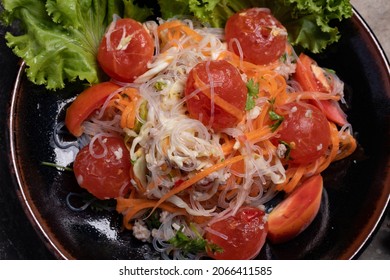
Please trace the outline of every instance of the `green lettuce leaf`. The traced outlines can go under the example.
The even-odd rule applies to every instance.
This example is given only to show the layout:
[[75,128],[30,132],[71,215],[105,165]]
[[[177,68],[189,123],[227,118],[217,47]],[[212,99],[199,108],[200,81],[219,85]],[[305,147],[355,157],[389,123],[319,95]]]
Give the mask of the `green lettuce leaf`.
[[120,1],[98,0],[50,0],[46,1],[36,0],[3,0],[4,10],[3,19],[8,22],[18,19],[23,30],[21,35],[6,34],[7,45],[20,57],[25,61],[27,76],[34,84],[45,85],[47,89],[53,90],[63,88],[66,81],[84,80],[92,84],[100,81],[100,72],[96,58],[98,47],[108,24],[112,19],[112,14],[120,12]]
[[276,17],[281,21],[288,30],[290,43],[295,46],[300,46],[314,53],[318,53],[322,51],[331,44],[338,41],[340,37],[339,31],[335,25],[336,22],[348,18],[352,17],[352,7],[349,0],[274,0],[276,1],[267,0],[265,5],[271,9]]
[[176,17],[179,15],[185,16],[189,16],[192,14],[189,8],[189,1],[187,0],[173,0],[169,1],[163,0],[157,0],[159,5],[162,18],[166,19]]
[[333,25],[335,20],[341,21],[341,19],[352,17],[352,7],[349,0],[187,0],[158,0],[161,9],[161,13],[164,18],[171,17],[176,14],[182,14],[182,11],[188,11],[202,22],[210,25],[214,27],[224,27],[227,19],[233,14],[245,8],[256,7],[269,7],[274,15],[288,30],[290,43],[295,46],[300,46],[314,53],[318,53],[322,51],[329,45],[337,41],[340,36],[338,29]]
[[245,8],[250,7],[257,6],[259,1],[251,0],[208,0],[204,1],[200,0],[189,0],[189,5],[190,9],[194,14],[200,21],[208,23],[212,26],[217,27],[224,27],[226,21],[230,16],[239,11]]
[[334,21],[338,21],[352,16],[352,7],[348,0],[149,0],[143,1],[129,0],[2,0],[4,11],[0,17],[3,22],[10,24],[16,21],[20,22],[23,31],[19,34],[6,33],[7,45],[20,57],[25,61],[27,76],[35,84],[44,85],[49,89],[62,89],[67,81],[84,80],[91,84],[98,83],[101,79],[102,73],[97,63],[96,56],[99,44],[104,33],[114,14],[127,17],[131,17],[139,21],[143,21],[160,13],[163,18],[184,15],[193,16],[202,22],[215,27],[223,27],[227,19],[234,13],[243,9],[256,6],[270,8],[275,16],[285,25],[289,33],[289,40],[293,46],[300,46],[315,53],[321,52],[330,44],[337,41],[340,36],[338,29],[333,25]]
[[154,15],[154,13],[153,9],[146,6],[142,6],[138,5],[133,1],[135,0],[123,0],[124,6],[124,17],[131,18],[136,20],[142,22],[146,21],[148,18]]

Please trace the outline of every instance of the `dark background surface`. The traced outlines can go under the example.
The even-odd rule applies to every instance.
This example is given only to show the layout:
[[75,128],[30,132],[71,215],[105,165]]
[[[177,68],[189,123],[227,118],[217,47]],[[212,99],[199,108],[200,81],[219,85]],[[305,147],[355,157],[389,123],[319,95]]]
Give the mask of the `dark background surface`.
[[[0,214],[0,259],[54,259],[53,255],[46,247],[44,243],[35,231],[25,214],[20,203],[13,178],[10,173],[9,153],[6,148],[6,144],[8,140],[8,111],[11,93],[18,68],[18,60],[5,45],[4,36],[5,28],[0,26],[0,132]],[[390,214],[388,213],[382,220],[374,235],[365,246],[362,251],[357,257],[361,259],[390,259]]]
[[18,60],[6,46],[4,36],[5,28],[0,25],[0,122],[0,212],[0,259],[53,259],[53,255],[49,252],[31,225],[24,212],[18,199],[14,182],[11,180],[9,164],[8,160],[9,156],[6,147],[8,140],[8,111],[11,93],[18,68]]

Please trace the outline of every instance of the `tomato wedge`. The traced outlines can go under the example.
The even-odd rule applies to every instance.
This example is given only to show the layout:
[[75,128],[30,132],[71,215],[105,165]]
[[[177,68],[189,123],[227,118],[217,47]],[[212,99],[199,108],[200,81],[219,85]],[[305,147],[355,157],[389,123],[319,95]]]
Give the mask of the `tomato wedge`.
[[312,69],[312,65],[317,65],[315,61],[305,54],[301,53],[299,56],[296,67],[296,71],[294,75],[294,79],[300,84],[303,90],[308,91],[328,92],[326,85],[327,81],[319,80],[315,75]]
[[97,84],[90,87],[85,90],[80,94],[77,97],[68,108],[66,112],[65,124],[68,129],[70,133],[77,137],[81,136],[83,132],[82,123],[87,119],[90,114],[103,105],[107,97],[112,93],[120,88],[120,86],[111,82],[102,82],[104,83]]
[[269,229],[267,238],[274,244],[282,243],[291,240],[302,232],[312,223],[318,212],[320,207],[323,188],[323,181],[322,176],[319,174],[311,177],[305,181],[284,200],[271,211],[268,218],[268,223]]
[[[301,53],[299,57],[297,62],[296,71],[294,75],[294,79],[299,83],[304,91],[310,91],[319,92],[330,93],[331,89],[333,85],[327,80],[324,74],[324,70],[318,66],[316,62],[308,56],[302,53]],[[326,116],[328,120],[332,121],[341,126],[347,124],[346,115],[342,110],[337,102],[333,100],[325,100],[317,101],[313,100],[311,103],[320,109]]]

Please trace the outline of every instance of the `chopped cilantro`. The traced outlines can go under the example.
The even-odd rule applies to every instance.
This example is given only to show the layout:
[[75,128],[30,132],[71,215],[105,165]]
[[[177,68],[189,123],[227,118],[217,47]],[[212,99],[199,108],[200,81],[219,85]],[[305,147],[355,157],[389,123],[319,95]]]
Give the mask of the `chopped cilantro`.
[[249,111],[255,107],[255,99],[259,98],[258,97],[259,89],[259,84],[257,83],[255,83],[253,79],[251,79],[247,82],[246,86],[248,90],[246,105],[245,110]]
[[147,216],[148,218],[144,220],[149,230],[156,229],[158,229],[161,225],[160,219],[160,215],[161,211],[157,210],[155,211],[151,212],[153,213],[148,212],[144,215],[145,219]]
[[274,111],[274,106],[275,100],[274,98],[270,100],[269,101],[269,102],[271,105],[270,111],[268,112],[271,120],[274,121],[270,126],[271,127],[271,131],[273,132],[280,126],[284,119],[284,117],[278,114]]
[[182,250],[184,254],[191,253],[195,253],[193,254],[204,252],[207,250],[213,252],[222,252],[222,248],[215,244],[209,242],[202,237],[199,233],[195,226],[192,223],[190,226],[191,230],[195,233],[196,237],[192,238],[183,233],[183,226],[177,231],[175,236],[167,241],[175,247]]

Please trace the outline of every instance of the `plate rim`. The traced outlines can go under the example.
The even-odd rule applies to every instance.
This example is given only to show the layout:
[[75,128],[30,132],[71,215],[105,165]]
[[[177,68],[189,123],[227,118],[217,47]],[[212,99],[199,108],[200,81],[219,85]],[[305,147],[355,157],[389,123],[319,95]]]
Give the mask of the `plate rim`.
[[[14,84],[11,96],[11,100],[9,104],[8,123],[8,145],[10,149],[10,167],[12,180],[19,200],[26,215],[35,230],[45,245],[54,256],[58,259],[62,259],[67,260],[75,258],[59,241],[48,225],[44,222],[39,211],[31,201],[29,191],[23,186],[22,181],[23,173],[18,167],[17,151],[15,146],[16,108],[21,82],[24,76],[25,63],[21,61]],[[390,199],[390,184],[387,184],[388,194],[387,199],[384,195],[380,196],[381,200],[380,209],[376,208],[371,216],[376,218],[373,223],[371,218],[370,227],[365,227],[365,230],[361,231],[357,237],[360,241],[358,246],[355,246],[356,241],[346,248],[338,258],[341,259],[352,259],[359,255],[378,229],[389,207]],[[369,43],[373,44],[374,48],[379,54],[381,58],[380,62],[387,71],[390,77],[390,65],[387,56],[377,38],[367,23],[357,10],[353,6],[353,15],[350,19],[354,25],[359,25],[361,29],[365,32],[369,39]],[[386,163],[390,170],[390,156],[387,155]],[[390,175],[388,171],[384,182],[390,182]],[[390,92],[386,93],[390,98]]]

